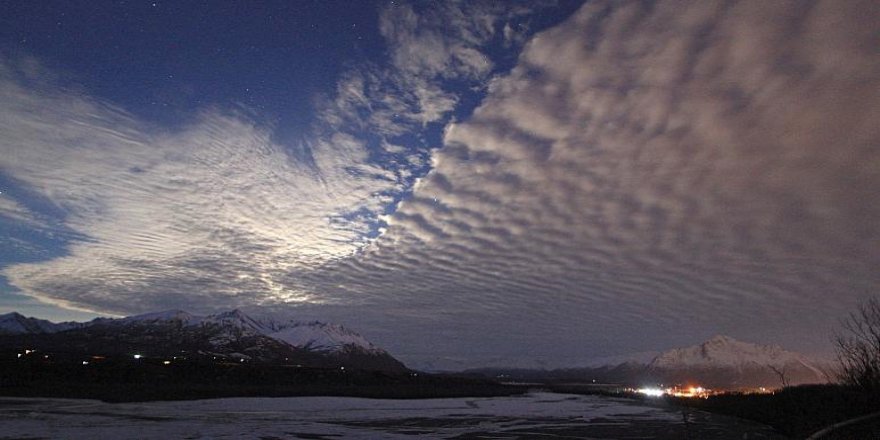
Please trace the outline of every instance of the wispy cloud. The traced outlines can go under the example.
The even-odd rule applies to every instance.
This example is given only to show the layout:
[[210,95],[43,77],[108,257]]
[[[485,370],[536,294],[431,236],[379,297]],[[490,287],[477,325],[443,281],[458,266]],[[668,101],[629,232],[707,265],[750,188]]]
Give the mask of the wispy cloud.
[[390,63],[384,65],[360,66],[339,83],[337,94],[331,99],[324,103],[323,118],[336,129],[369,128],[373,132],[391,136],[414,132],[421,126],[444,121],[459,102],[458,92],[449,87],[447,80],[457,80],[461,86],[482,87],[495,66],[487,52],[487,46],[505,40],[512,43],[518,40],[508,24],[512,20],[531,14],[550,5],[549,1],[499,5],[489,2],[476,1],[433,4],[417,8],[407,3],[392,4],[380,10],[379,27],[390,52]]
[[29,209],[14,199],[4,194],[0,193],[0,218],[22,225],[29,228],[38,229],[45,229],[49,227],[47,220],[41,215]]
[[429,78],[439,77],[452,78],[458,77],[475,78],[483,77],[491,71],[493,63],[481,50],[481,46],[496,35],[496,22],[501,19],[500,10],[491,10],[486,3],[474,2],[470,4],[445,4],[418,14],[410,4],[400,4],[385,8],[380,18],[380,29],[392,52],[392,64],[405,75]]
[[[171,301],[202,305],[220,297],[224,303],[259,302],[268,299],[290,301],[322,301],[289,280],[291,268],[310,268],[351,254],[363,245],[368,228],[363,222],[346,220],[346,214],[355,212],[380,213],[389,199],[381,194],[394,189],[397,181],[384,170],[368,163],[366,150],[359,141],[339,134],[310,142],[311,161],[299,161],[270,139],[270,132],[239,116],[208,110],[196,122],[178,132],[168,133],[146,127],[124,112],[60,88],[37,90],[26,88],[9,74],[0,79],[2,127],[0,170],[64,211],[64,225],[87,239],[70,241],[66,256],[46,262],[8,266],[3,272],[12,284],[26,292],[49,301],[63,301],[115,312],[163,307]],[[24,215],[19,203],[4,203],[4,214]]]
[[[411,186],[415,172],[424,167],[429,147],[424,144],[400,146],[395,136],[416,134],[428,123],[439,122],[456,106],[457,96],[441,87],[442,71],[453,66],[471,78],[486,74],[485,57],[477,48],[494,34],[496,19],[485,6],[465,6],[475,14],[468,15],[451,5],[416,13],[408,6],[383,10],[381,27],[392,51],[412,51],[427,38],[444,50],[430,69],[416,68],[398,55],[388,67],[371,66],[345,75],[334,93],[322,102],[312,137],[291,149],[273,142],[271,127],[262,126],[246,116],[221,109],[208,109],[179,131],[169,132],[146,124],[122,110],[66,86],[35,59],[0,64],[1,126],[4,133],[0,171],[32,195],[42,199],[64,217],[56,227],[77,234],[67,240],[63,256],[46,261],[8,266],[2,271],[12,285],[41,300],[81,308],[123,313],[163,308],[170,304],[198,308],[260,303],[326,303],[340,300],[330,288],[318,292],[302,281],[315,269],[358,252],[375,236],[378,219]],[[0,199],[0,215],[30,229],[40,225],[40,216],[12,198]],[[448,35],[440,33],[442,24],[454,23],[458,31]],[[402,11],[406,21],[388,19]]]

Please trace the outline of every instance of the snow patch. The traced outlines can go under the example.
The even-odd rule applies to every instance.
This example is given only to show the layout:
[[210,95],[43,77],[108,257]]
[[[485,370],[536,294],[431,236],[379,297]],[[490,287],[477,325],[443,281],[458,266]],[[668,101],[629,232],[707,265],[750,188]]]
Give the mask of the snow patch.
[[360,335],[341,326],[319,322],[301,323],[293,322],[283,327],[277,332],[266,334],[266,336],[285,342],[293,346],[310,350],[326,352],[337,352],[352,348],[356,348],[371,353],[383,352],[383,350],[368,341]]

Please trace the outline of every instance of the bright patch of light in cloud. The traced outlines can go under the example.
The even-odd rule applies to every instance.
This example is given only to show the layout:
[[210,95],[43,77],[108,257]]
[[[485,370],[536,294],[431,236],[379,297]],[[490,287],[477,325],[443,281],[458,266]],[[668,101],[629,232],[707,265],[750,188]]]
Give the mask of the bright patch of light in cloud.
[[[258,125],[251,117],[221,109],[207,109],[192,122],[172,132],[149,126],[123,110],[61,85],[58,78],[34,60],[4,61],[0,69],[2,129],[0,173],[53,206],[64,228],[76,235],[66,242],[64,255],[49,260],[8,266],[2,272],[12,285],[35,298],[66,307],[118,313],[142,312],[172,306],[198,310],[248,304],[359,303],[361,295],[338,287],[318,290],[306,280],[311,273],[339,259],[353,256],[385,229],[379,223],[424,166],[429,147],[422,145],[399,145],[396,136],[411,134],[446,118],[459,99],[443,87],[439,80],[452,75],[478,80],[492,67],[478,47],[493,37],[496,22],[530,11],[526,8],[504,11],[484,5],[466,6],[466,10],[447,5],[418,14],[408,5],[383,9],[380,28],[395,54],[389,67],[353,70],[340,81],[334,93],[320,101],[313,136],[291,149],[274,142],[271,127]],[[40,218],[12,198],[0,198],[0,216],[32,228],[42,225]],[[418,66],[413,52],[436,44],[429,64]],[[451,22],[457,31],[451,35],[440,32]]]
[[[125,113],[66,90],[35,91],[26,89],[10,75],[2,77],[2,150],[8,152],[0,157],[0,171],[38,193],[64,212],[64,225],[87,239],[69,242],[68,255],[45,262],[8,266],[3,272],[12,284],[39,298],[114,311],[160,308],[169,303],[202,304],[218,299],[225,303],[275,301],[323,301],[289,279],[292,268],[312,268],[354,253],[365,243],[366,223],[346,220],[345,214],[360,211],[380,213],[390,199],[384,194],[397,188],[395,177],[366,161],[367,152],[359,140],[341,134],[310,142],[311,162],[299,161],[270,139],[270,132],[239,116],[209,111],[180,132],[166,133],[144,127]],[[27,214],[18,203],[4,200],[4,216]]]

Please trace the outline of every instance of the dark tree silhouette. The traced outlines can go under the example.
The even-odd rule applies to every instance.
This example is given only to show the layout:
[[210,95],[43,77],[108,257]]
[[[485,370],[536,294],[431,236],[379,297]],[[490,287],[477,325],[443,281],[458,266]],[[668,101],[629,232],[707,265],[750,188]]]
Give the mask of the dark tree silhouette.
[[786,366],[777,367],[773,365],[767,365],[769,369],[773,371],[779,378],[783,388],[787,388],[790,384],[789,384],[787,372],[786,370]]
[[842,328],[835,340],[840,368],[840,379],[845,384],[860,387],[872,393],[880,393],[880,299],[873,297],[864,302],[842,322]]

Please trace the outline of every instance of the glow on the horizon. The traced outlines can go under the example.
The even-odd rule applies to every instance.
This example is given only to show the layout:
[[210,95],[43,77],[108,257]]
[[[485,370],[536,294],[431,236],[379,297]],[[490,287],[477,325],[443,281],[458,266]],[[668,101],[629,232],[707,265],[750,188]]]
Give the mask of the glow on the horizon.
[[658,397],[662,396],[666,393],[663,389],[657,388],[640,388],[636,390],[638,393],[653,397]]

